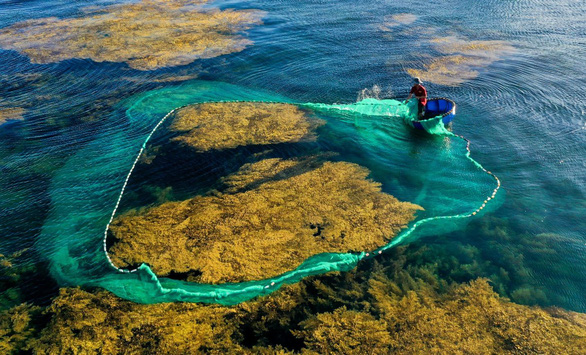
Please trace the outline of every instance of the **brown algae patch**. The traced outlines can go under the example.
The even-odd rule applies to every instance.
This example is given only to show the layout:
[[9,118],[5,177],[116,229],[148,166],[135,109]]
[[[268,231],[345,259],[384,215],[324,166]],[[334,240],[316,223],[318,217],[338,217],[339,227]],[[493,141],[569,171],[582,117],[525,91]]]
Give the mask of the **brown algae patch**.
[[162,83],[179,82],[192,80],[197,79],[198,75],[193,74],[195,75],[166,75],[159,77],[161,78],[156,78],[150,81],[157,83]]
[[157,274],[163,276],[172,273],[184,273],[191,276],[189,280],[207,283],[239,282],[273,277],[295,268],[312,255],[330,252],[336,253],[369,251],[384,245],[414,217],[414,213],[421,208],[413,204],[399,201],[392,196],[382,192],[379,183],[366,179],[370,171],[355,164],[344,162],[325,162],[312,164],[311,159],[285,160],[274,158],[243,166],[240,171],[225,179],[226,191],[212,196],[199,196],[179,202],[170,202],[141,211],[128,213],[117,218],[109,228],[116,242],[109,250],[112,259],[117,266],[124,267],[144,262],[149,264]]
[[457,86],[478,76],[479,72],[473,69],[472,65],[474,63],[472,58],[459,55],[452,56],[446,56],[432,59],[427,63],[425,64],[423,69],[415,69],[411,68],[407,69],[407,73],[413,77],[418,77],[425,81],[429,81],[437,84],[449,86]]
[[170,129],[182,133],[175,140],[190,146],[201,152],[211,150],[220,150],[234,148],[247,145],[260,145],[293,142],[315,139],[314,130],[326,122],[322,120],[311,118],[296,106],[288,104],[260,103],[245,102],[241,103],[211,103],[191,105],[178,111]]
[[0,124],[2,124],[8,121],[13,120],[23,120],[24,118],[23,116],[26,110],[20,107],[4,107],[0,106]]
[[242,50],[253,42],[237,34],[261,22],[263,12],[254,10],[222,10],[202,8],[208,0],[187,1],[183,0],[164,1],[160,0],[144,0],[137,3],[88,8],[83,17],[61,19],[53,17],[23,21],[0,30],[0,47],[18,51],[30,57],[33,63],[51,63],[73,58],[89,58],[97,62],[125,62],[132,68],[140,70],[152,70],[163,67],[186,65],[198,59],[210,58]]
[[445,55],[430,59],[421,69],[410,68],[406,70],[411,76],[420,78],[425,81],[429,81],[437,84],[449,86],[457,86],[469,80],[476,78],[479,73],[479,69],[484,68],[497,61],[507,54],[514,51],[514,47],[503,41],[469,41],[453,36],[445,37],[435,38],[430,41],[434,46],[436,50]]
[[497,40],[475,41],[469,41],[453,36],[449,36],[447,37],[442,37],[434,38],[431,42],[436,46],[437,50],[443,53],[450,54],[459,53],[469,55],[475,55],[480,57],[499,58],[504,53],[515,51],[513,46],[504,41]]
[[294,354],[337,354],[360,355],[441,353],[448,354],[584,354],[586,350],[586,315],[557,308],[544,309],[515,304],[497,294],[485,278],[466,283],[445,285],[446,292],[437,292],[430,283],[436,280],[427,268],[420,273],[426,276],[412,277],[406,272],[414,273],[411,265],[402,270],[401,279],[391,280],[381,272],[335,279],[331,275],[307,279],[299,284],[285,286],[271,295],[230,307],[189,302],[140,304],[121,299],[106,291],[96,290],[91,293],[79,288],[63,288],[49,306],[41,307],[25,303],[0,313],[0,347],[6,355],[21,352],[39,354]]

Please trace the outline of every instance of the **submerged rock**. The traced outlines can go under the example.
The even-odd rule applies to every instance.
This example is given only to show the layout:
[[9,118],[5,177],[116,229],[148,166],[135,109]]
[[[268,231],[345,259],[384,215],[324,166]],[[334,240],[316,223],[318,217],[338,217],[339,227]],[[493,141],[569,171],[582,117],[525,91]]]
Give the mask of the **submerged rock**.
[[260,145],[296,142],[315,139],[314,129],[324,124],[324,121],[311,118],[303,111],[294,105],[283,104],[245,102],[235,103],[211,103],[191,105],[178,111],[171,127],[173,131],[181,132],[180,136],[174,139],[201,151],[229,149],[247,145]]
[[214,196],[198,196],[181,202],[170,202],[138,212],[132,212],[121,216],[112,223],[110,230],[116,241],[110,251],[113,261],[120,266],[135,265],[144,262],[149,264],[157,274],[164,276],[173,273],[191,273],[191,280],[206,283],[239,282],[273,277],[295,268],[312,255],[330,252],[339,253],[369,251],[384,245],[414,217],[414,213],[421,207],[401,201],[381,191],[380,184],[366,178],[370,171],[355,164],[344,162],[321,162],[315,159],[299,159],[285,160],[274,158],[243,166],[237,173],[225,179],[226,190]]

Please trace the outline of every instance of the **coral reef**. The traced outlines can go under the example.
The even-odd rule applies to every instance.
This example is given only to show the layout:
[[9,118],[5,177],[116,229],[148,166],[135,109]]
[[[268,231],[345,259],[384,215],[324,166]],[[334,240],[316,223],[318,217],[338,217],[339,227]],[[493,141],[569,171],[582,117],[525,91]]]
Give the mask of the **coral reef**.
[[135,265],[142,262],[149,263],[157,274],[182,273],[201,274],[193,279],[205,283],[235,282],[264,279],[293,269],[310,256],[327,252],[369,251],[383,245],[411,220],[418,206],[399,201],[392,196],[381,192],[380,184],[367,179],[368,170],[355,164],[343,162],[320,162],[313,159],[282,160],[274,158],[243,166],[239,172],[225,179],[226,190],[213,196],[197,196],[186,201],[170,202],[142,211],[128,213],[117,218],[112,224],[110,230],[116,242],[110,249],[112,259],[120,266]]
[[140,70],[151,70],[163,67],[185,65],[199,59],[210,58],[242,50],[252,42],[237,34],[260,22],[263,13],[259,11],[212,10],[203,6],[208,0],[187,1],[183,0],[164,1],[158,0],[144,0],[137,3],[88,8],[83,17],[61,19],[52,17],[23,21],[0,30],[0,46],[6,49],[16,50],[28,56],[33,63],[51,63],[73,58],[89,58],[97,62],[125,62],[132,68]]
[[182,133],[174,139],[190,146],[201,152],[213,149],[220,150],[249,145],[259,145],[292,142],[298,142],[302,140],[310,140],[316,138],[311,132],[319,126],[324,124],[323,120],[309,118],[306,113],[293,105],[287,104],[257,103],[244,102],[242,103],[211,103],[192,105],[178,111],[170,129]]

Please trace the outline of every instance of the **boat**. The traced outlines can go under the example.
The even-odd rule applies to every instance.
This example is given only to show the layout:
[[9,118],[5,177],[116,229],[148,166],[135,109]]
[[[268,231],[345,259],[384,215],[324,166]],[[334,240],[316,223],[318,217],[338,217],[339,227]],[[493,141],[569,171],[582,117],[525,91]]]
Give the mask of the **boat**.
[[456,110],[456,105],[454,101],[446,98],[432,98],[427,100],[427,101],[423,118],[418,120],[411,120],[410,123],[415,129],[428,130],[430,125],[434,120],[438,125],[441,121],[442,125],[447,125],[451,123],[455,116]]

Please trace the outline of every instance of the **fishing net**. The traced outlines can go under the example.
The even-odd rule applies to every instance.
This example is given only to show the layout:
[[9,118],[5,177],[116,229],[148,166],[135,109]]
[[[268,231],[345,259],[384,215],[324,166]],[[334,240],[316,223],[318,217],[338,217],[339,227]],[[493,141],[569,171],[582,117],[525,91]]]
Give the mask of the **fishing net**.
[[[123,121],[116,122],[72,156],[54,178],[50,188],[52,207],[35,248],[50,262],[52,276],[63,286],[102,287],[123,298],[142,303],[172,302],[177,301],[236,304],[274,291],[284,284],[295,283],[308,276],[334,271],[349,271],[361,260],[383,253],[388,248],[420,238],[449,232],[462,228],[469,220],[501,204],[496,193],[501,182],[471,158],[467,140],[446,130],[439,120],[430,120],[425,127],[429,133],[414,130],[408,123],[415,118],[416,102],[405,103],[394,100],[366,99],[354,104],[335,104],[301,103],[273,94],[244,88],[224,83],[193,81],[179,86],[152,91],[124,101],[120,106],[125,113]],[[135,268],[118,268],[110,259],[107,249],[108,227],[124,204],[124,195],[130,196],[140,185],[133,176],[134,169],[145,152],[166,138],[165,131],[175,112],[181,107],[211,102],[258,102],[287,103],[311,112],[325,122],[318,130],[318,138],[308,149],[320,152],[333,152],[336,160],[354,163],[369,169],[371,179],[381,183],[382,189],[400,200],[414,203],[423,207],[414,220],[387,244],[377,249],[350,253],[324,253],[312,256],[291,270],[274,277],[236,283],[205,284],[157,276],[148,265],[143,264]]]

